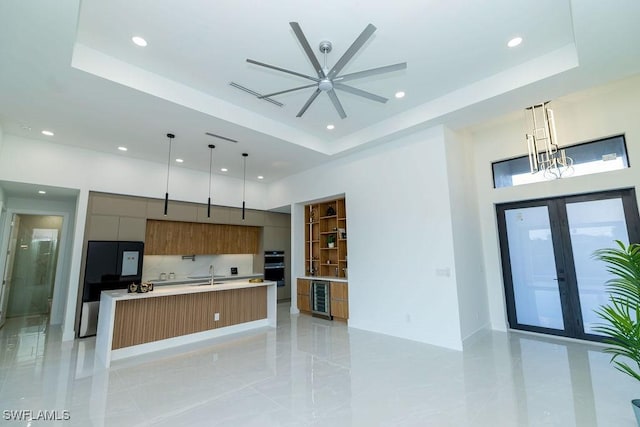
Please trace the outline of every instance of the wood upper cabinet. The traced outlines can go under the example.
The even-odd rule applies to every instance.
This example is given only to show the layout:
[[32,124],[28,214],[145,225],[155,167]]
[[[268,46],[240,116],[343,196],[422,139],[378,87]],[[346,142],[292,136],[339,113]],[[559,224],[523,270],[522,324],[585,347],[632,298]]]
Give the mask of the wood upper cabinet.
[[300,311],[309,313],[311,312],[310,291],[311,281],[306,279],[297,279],[297,306]]
[[147,220],[145,244],[145,254],[150,255],[231,254],[254,254],[259,252],[260,227],[172,221],[152,220]]

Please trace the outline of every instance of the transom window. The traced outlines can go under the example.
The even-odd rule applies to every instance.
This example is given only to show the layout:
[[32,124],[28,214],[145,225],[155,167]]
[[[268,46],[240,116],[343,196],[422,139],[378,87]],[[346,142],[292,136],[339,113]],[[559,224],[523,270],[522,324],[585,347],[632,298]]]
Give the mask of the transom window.
[[[573,158],[573,172],[570,176],[586,175],[627,168],[629,167],[624,134],[588,142],[564,147],[567,156]],[[494,184],[494,188],[507,187],[539,182],[548,180],[541,171],[532,175],[528,156],[522,156],[516,158],[494,162],[492,164]]]

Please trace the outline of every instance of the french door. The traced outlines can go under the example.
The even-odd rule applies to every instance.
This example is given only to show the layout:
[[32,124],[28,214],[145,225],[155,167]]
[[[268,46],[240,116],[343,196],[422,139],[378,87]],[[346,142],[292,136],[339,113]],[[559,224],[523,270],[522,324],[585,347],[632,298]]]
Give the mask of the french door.
[[629,189],[575,196],[503,204],[497,206],[497,213],[508,320],[511,328],[590,340],[601,340],[592,328],[600,321],[593,311],[609,299],[604,284],[610,277],[603,263],[593,258],[594,250],[615,246],[614,241],[640,242],[638,210],[634,190]]

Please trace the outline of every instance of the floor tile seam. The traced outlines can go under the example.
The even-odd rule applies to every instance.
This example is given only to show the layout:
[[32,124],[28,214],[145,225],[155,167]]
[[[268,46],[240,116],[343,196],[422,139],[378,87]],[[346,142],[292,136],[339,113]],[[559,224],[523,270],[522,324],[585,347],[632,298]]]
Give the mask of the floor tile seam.
[[[239,387],[232,387],[228,390],[218,395],[202,400],[195,401],[191,404],[169,412],[165,412],[162,416],[157,417],[153,419],[149,420],[150,425],[162,421],[162,418],[166,418],[171,417],[182,414],[197,408],[204,405],[214,402],[244,389],[251,388],[246,385],[243,385]],[[251,389],[255,391],[252,387]],[[156,418],[161,418],[157,420]]]
[[271,396],[256,388],[252,384],[251,389],[260,395],[266,398],[281,410],[286,411],[291,414],[293,418],[297,421],[303,422],[308,425],[308,418],[298,415],[290,408],[281,404],[277,401],[272,398]]

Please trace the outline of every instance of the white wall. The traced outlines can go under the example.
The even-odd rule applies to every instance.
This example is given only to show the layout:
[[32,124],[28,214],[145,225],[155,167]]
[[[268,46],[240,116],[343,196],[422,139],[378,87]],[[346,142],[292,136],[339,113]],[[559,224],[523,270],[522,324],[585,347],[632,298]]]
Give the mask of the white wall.
[[[4,191],[2,187],[0,185],[0,212],[1,214],[3,208],[4,208],[6,201]],[[4,136],[3,133],[3,129],[1,125],[0,127],[0,153],[2,153],[3,141]],[[2,226],[2,222],[0,222],[0,227]],[[2,235],[0,231],[0,233],[0,238]]]
[[471,141],[467,134],[456,134],[446,129],[445,134],[446,141],[447,167],[450,196],[453,241],[456,267],[453,273],[457,284],[461,333],[463,340],[482,329],[490,327],[486,286],[484,278],[482,243],[478,215]]
[[442,128],[435,128],[362,152],[353,154],[324,166],[293,176],[272,185],[270,189],[270,204],[274,207],[292,203],[292,251],[293,279],[303,274],[304,236],[302,204],[311,200],[346,194],[349,265],[349,326],[383,333],[456,349],[462,348],[457,290],[454,273],[447,277],[436,272],[448,270],[454,272],[455,265],[444,134]]
[[561,146],[625,133],[631,168],[623,170],[514,187],[493,189],[491,166],[491,161],[526,155],[527,149],[524,137],[525,123],[524,109],[481,126],[471,129],[475,163],[475,181],[478,198],[479,217],[491,323],[493,329],[503,330],[507,328],[495,204],[499,203],[626,188],[634,188],[640,179],[640,122],[637,115],[640,109],[640,76],[632,78],[565,97],[552,101],[558,137]]
[[[22,138],[11,135],[5,135],[0,160],[0,180],[43,184],[69,188],[164,199],[167,167],[162,164],[131,158],[126,156],[86,150],[60,144],[54,144]],[[205,203],[208,195],[208,172],[202,172],[172,165],[169,189],[170,200]],[[242,180],[216,174],[214,181],[212,204],[241,207],[242,203]],[[266,184],[247,180],[246,189],[247,208],[256,209],[265,209]]]

